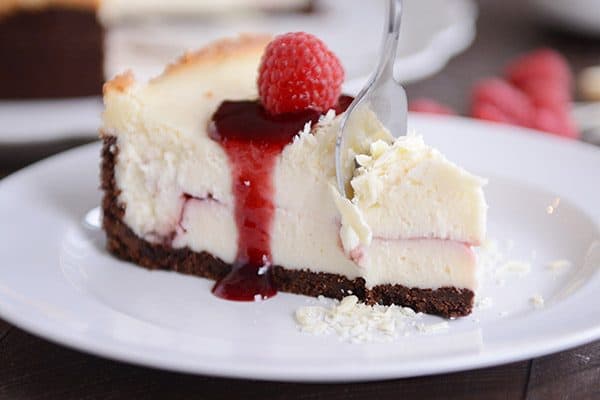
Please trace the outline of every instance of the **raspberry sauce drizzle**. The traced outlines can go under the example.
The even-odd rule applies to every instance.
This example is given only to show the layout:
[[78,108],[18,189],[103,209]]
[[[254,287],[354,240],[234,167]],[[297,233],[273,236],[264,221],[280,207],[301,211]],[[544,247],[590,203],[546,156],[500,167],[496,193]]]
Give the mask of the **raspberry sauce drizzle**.
[[[235,201],[234,210],[238,233],[238,249],[236,258],[230,273],[214,285],[213,292],[216,296],[229,300],[250,301],[265,299],[274,296],[277,292],[272,280],[271,263],[270,233],[275,209],[273,201],[274,191],[273,172],[277,157],[283,149],[304,127],[307,122],[317,123],[321,113],[310,109],[276,116],[269,115],[258,101],[225,101],[219,107],[213,116],[209,129],[210,137],[221,144],[228,157],[232,172],[232,189]],[[346,96],[341,96],[336,112],[344,111],[352,100]]]

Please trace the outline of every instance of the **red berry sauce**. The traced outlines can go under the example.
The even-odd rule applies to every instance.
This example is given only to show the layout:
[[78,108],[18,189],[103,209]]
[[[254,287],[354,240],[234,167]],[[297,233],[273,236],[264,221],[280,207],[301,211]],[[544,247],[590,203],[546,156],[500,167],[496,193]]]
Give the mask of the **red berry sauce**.
[[[277,157],[283,149],[304,127],[308,121],[316,123],[321,113],[310,109],[297,112],[277,115],[270,115],[258,101],[224,101],[213,115],[209,130],[211,138],[220,143],[227,155],[231,166],[233,191],[235,202],[235,216],[238,232],[238,249],[236,258],[231,272],[214,286],[213,293],[219,297],[230,300],[243,301],[251,301],[265,299],[273,296],[278,292],[273,284],[270,267],[272,263],[270,244],[270,234],[275,209],[273,201],[274,191],[273,172]],[[336,112],[343,112],[352,100],[346,96],[341,96]]]

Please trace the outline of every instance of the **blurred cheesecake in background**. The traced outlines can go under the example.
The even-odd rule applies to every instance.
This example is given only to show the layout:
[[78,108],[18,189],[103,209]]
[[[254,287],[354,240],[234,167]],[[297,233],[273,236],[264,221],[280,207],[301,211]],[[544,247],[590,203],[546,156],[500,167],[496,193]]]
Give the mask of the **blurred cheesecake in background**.
[[[146,58],[155,59],[171,58],[173,53],[180,53],[186,48],[186,44],[196,40],[196,26],[209,23],[217,14],[220,19],[260,18],[264,14],[292,12],[308,12],[312,10],[312,0],[175,0],[171,1],[149,0],[0,0],[0,99],[58,98],[96,95],[101,93],[102,83],[113,76],[114,72],[133,63],[146,63]],[[156,45],[149,48],[146,41],[142,46],[136,39],[150,34]]]
[[103,29],[96,18],[98,0],[0,0],[0,70],[0,98],[10,99],[27,98],[48,98],[82,96],[100,93],[103,80]]

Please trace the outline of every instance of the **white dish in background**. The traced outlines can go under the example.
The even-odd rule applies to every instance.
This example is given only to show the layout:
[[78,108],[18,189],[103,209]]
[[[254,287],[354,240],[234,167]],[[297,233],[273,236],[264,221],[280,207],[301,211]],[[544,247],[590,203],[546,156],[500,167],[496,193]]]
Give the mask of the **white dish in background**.
[[96,136],[101,122],[102,100],[99,96],[77,98],[34,100],[0,100],[0,145],[7,144],[31,144],[62,139],[77,138],[92,138]]
[[572,0],[568,1],[554,0],[529,0],[531,7],[541,21],[562,27],[568,30],[598,37],[600,36],[600,0]]
[[[105,70],[108,78],[131,68],[139,79],[144,80],[159,74],[167,63],[171,62],[186,50],[199,48],[215,39],[232,36],[237,32],[259,32],[278,33],[301,30],[313,33],[325,40],[341,59],[347,73],[346,93],[355,93],[361,88],[375,64],[382,32],[385,2],[381,0],[370,2],[359,0],[318,0],[317,5],[319,11],[313,14],[278,14],[274,16],[226,18],[175,24],[153,20],[146,24],[135,24],[119,27],[111,27],[106,39]],[[466,48],[475,36],[476,5],[470,0],[406,0],[395,76],[405,82],[421,79],[440,70],[450,58]],[[102,107],[100,98],[73,99],[61,100],[23,101],[0,101],[0,144],[22,144],[78,137],[92,138],[96,136]]]
[[[390,343],[348,344],[333,336],[311,336],[298,331],[292,315],[298,307],[315,302],[312,298],[282,293],[262,303],[236,303],[218,299],[210,293],[211,281],[162,271],[151,272],[115,259],[105,252],[103,233],[84,221],[88,211],[99,204],[98,178],[99,144],[94,144],[67,152],[20,171],[0,182],[0,254],[4,255],[0,270],[0,315],[11,323],[50,340],[91,353],[128,362],[179,371],[223,376],[292,381],[351,381],[406,377],[490,366],[554,352],[600,338],[600,302],[596,301],[600,285],[600,187],[591,183],[600,168],[600,151],[593,147],[510,126],[480,122],[459,118],[410,115],[409,124],[425,136],[426,141],[471,171],[491,179],[486,191],[489,206],[489,235],[502,243],[515,242],[508,258],[530,261],[532,270],[524,277],[506,277],[502,287],[491,272],[485,273],[480,299],[493,298],[491,308],[477,310],[468,317],[450,321],[447,331],[401,337]],[[573,265],[554,274],[545,264],[557,259],[569,259]],[[539,293],[545,300],[544,308],[536,308],[530,299]],[[442,320],[428,315],[422,320],[428,323]]]

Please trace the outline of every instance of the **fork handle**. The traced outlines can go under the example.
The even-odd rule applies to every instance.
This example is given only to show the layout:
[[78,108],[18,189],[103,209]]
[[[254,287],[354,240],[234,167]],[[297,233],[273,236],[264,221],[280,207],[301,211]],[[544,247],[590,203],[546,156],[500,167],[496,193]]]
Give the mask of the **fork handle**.
[[379,74],[388,73],[393,77],[393,68],[396,56],[398,46],[402,12],[402,0],[389,0],[387,12],[387,24],[385,40],[383,45],[382,52],[383,57],[380,58],[380,63],[377,68]]
[[387,32],[395,37],[396,42],[397,42],[399,35],[400,24],[402,12],[402,0],[390,0],[388,8],[388,27]]

